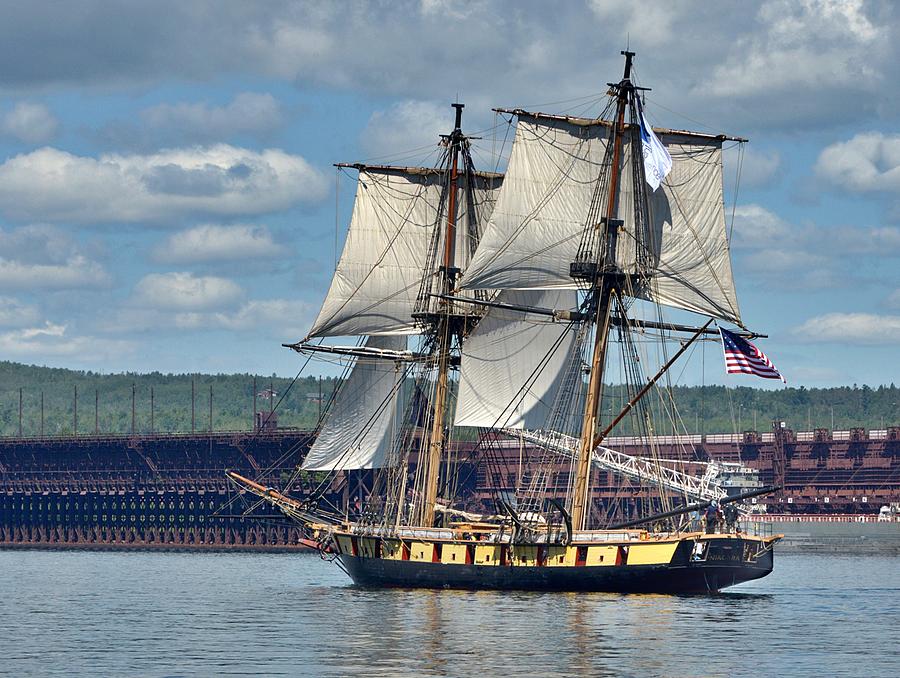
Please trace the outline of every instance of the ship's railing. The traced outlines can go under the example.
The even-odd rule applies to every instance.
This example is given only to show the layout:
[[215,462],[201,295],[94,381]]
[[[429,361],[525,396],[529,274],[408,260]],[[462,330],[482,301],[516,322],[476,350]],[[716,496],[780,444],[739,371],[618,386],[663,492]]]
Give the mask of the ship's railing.
[[742,533],[760,537],[771,537],[776,531],[772,523],[755,521],[749,521],[746,516],[742,516],[739,524]]
[[[633,456],[602,446],[594,449],[592,461],[596,465],[635,480],[652,483],[703,500],[723,499],[727,494],[724,489],[715,485],[714,481],[720,470],[714,463],[707,466],[702,476],[695,476],[658,464],[651,459]],[[558,432],[550,431],[528,431],[509,429],[508,433],[522,438],[527,441],[571,459],[575,456],[579,443],[578,439]]]
[[879,518],[877,514],[835,514],[827,515],[805,514],[752,514],[742,517],[742,522],[755,523],[811,522],[824,523],[844,523],[849,522],[866,523],[879,522]]
[[[745,443],[745,433],[759,433],[754,442],[769,443],[774,442],[774,432],[759,432],[749,430],[744,433],[695,434],[642,436],[613,436],[606,438],[604,442],[611,447],[627,447],[655,445],[678,445],[729,444],[740,445]],[[839,442],[854,440],[854,431],[863,431],[858,434],[862,439],[875,440],[883,440],[889,438],[889,429],[874,429],[867,431],[863,429],[829,431],[828,429],[818,429],[814,431],[797,431],[793,432],[796,442],[812,442],[818,440],[824,430],[825,440]],[[513,447],[518,445],[518,430],[514,434],[516,439],[492,441],[492,444],[499,447]]]
[[42,435],[0,436],[0,444],[6,445],[21,443],[27,444],[66,443],[90,443],[132,441],[159,441],[207,439],[229,441],[236,437],[280,438],[312,434],[310,430],[293,427],[280,427],[276,429],[249,430],[245,429],[205,431],[198,430],[192,432],[182,431],[165,431],[125,433],[103,433],[81,432],[77,434],[67,433],[46,433]]

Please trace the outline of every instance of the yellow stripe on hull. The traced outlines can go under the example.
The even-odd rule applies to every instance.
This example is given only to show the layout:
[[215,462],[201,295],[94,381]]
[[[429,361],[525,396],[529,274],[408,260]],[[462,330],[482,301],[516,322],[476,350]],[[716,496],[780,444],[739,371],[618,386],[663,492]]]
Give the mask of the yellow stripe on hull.
[[617,564],[617,558],[620,546],[589,546],[587,551],[586,566],[612,566]]
[[369,559],[374,558],[399,561],[436,562],[448,565],[475,565],[489,567],[501,565],[516,567],[588,567],[666,565],[672,562],[680,544],[685,541],[700,544],[704,542],[740,539],[747,545],[757,542],[764,551],[779,538],[764,539],[747,535],[712,535],[686,534],[679,538],[657,539],[643,537],[639,540],[594,543],[577,541],[569,545],[555,544],[516,544],[472,541],[430,540],[424,539],[408,540],[392,537],[358,536],[346,533],[333,534],[336,550],[340,553]]
[[678,545],[678,542],[673,542],[667,543],[643,543],[630,545],[627,560],[627,565],[639,565],[666,564],[670,563]]
[[384,539],[382,543],[382,557],[389,560],[403,560],[403,543],[397,539]]
[[488,565],[492,566],[500,564],[501,544],[496,544],[484,545],[480,544],[475,546],[475,554],[474,563],[477,565]]
[[434,558],[434,554],[435,544],[432,542],[412,542],[410,545],[410,560],[422,562],[432,562]]
[[577,554],[577,547],[571,546],[549,546],[547,549],[547,556],[546,565],[551,567],[556,566],[575,566]]
[[538,546],[527,546],[513,545],[512,552],[511,564],[515,566],[524,566],[533,567],[538,565]]
[[467,564],[467,558],[468,546],[464,544],[447,543],[442,546],[441,562],[445,564]]

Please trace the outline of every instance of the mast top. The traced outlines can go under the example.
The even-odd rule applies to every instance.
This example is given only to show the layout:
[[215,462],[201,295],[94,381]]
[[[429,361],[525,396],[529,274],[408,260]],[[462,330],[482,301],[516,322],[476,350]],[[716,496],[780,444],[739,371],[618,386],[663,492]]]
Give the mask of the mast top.
[[625,56],[625,64],[623,80],[630,80],[633,57],[635,56],[635,52],[624,50],[620,53]]
[[459,103],[454,103],[450,105],[456,109],[455,127],[454,131],[461,131],[461,124],[462,110],[465,106],[465,104]]
[[606,83],[620,93],[619,96],[627,96],[626,92],[629,90],[634,91],[649,91],[650,88],[635,86],[631,81],[631,72],[633,64],[633,59],[636,53],[628,50],[624,50],[620,53],[625,56],[625,62],[623,78],[619,83]]

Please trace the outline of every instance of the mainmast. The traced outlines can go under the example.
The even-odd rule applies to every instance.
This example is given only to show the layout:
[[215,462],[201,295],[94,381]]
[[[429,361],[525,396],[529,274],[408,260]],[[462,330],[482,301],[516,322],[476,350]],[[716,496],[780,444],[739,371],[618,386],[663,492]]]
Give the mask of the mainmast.
[[[610,323],[610,315],[613,297],[620,293],[626,276],[618,267],[616,259],[617,235],[624,222],[617,217],[623,138],[625,128],[625,113],[635,89],[630,79],[634,52],[622,51],[625,58],[624,76],[620,83],[611,85],[617,92],[615,123],[612,128],[611,159],[608,166],[608,193],[604,216],[589,226],[595,236],[585,238],[576,258],[570,266],[570,276],[587,287],[588,303],[595,329],[590,375],[577,458],[571,510],[572,523],[575,530],[586,530],[589,511],[589,484],[594,437],[597,427]],[[601,242],[600,257],[596,258],[589,243]],[[597,189],[602,189],[602,177]]]
[[448,190],[446,227],[442,261],[440,269],[440,295],[438,313],[433,319],[435,335],[435,353],[437,360],[437,371],[433,404],[433,418],[428,443],[422,511],[422,525],[433,526],[440,468],[446,444],[446,433],[445,417],[448,397],[450,357],[454,336],[460,329],[457,325],[451,296],[461,270],[455,264],[456,225],[459,157],[463,144],[467,141],[461,130],[461,120],[464,104],[454,103],[456,113],[454,130],[447,138],[450,156],[450,176]]

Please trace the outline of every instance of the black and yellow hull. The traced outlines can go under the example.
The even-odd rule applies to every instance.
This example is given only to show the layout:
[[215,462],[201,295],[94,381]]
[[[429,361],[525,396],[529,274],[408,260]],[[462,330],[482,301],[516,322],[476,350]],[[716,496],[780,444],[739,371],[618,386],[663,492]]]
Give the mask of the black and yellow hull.
[[737,535],[692,535],[669,539],[648,539],[623,543],[589,542],[567,545],[522,545],[387,539],[342,534],[335,537],[339,562],[356,584],[365,587],[386,587],[517,590],[688,593],[714,592],[737,584],[766,576],[773,568],[773,545],[776,540]]

